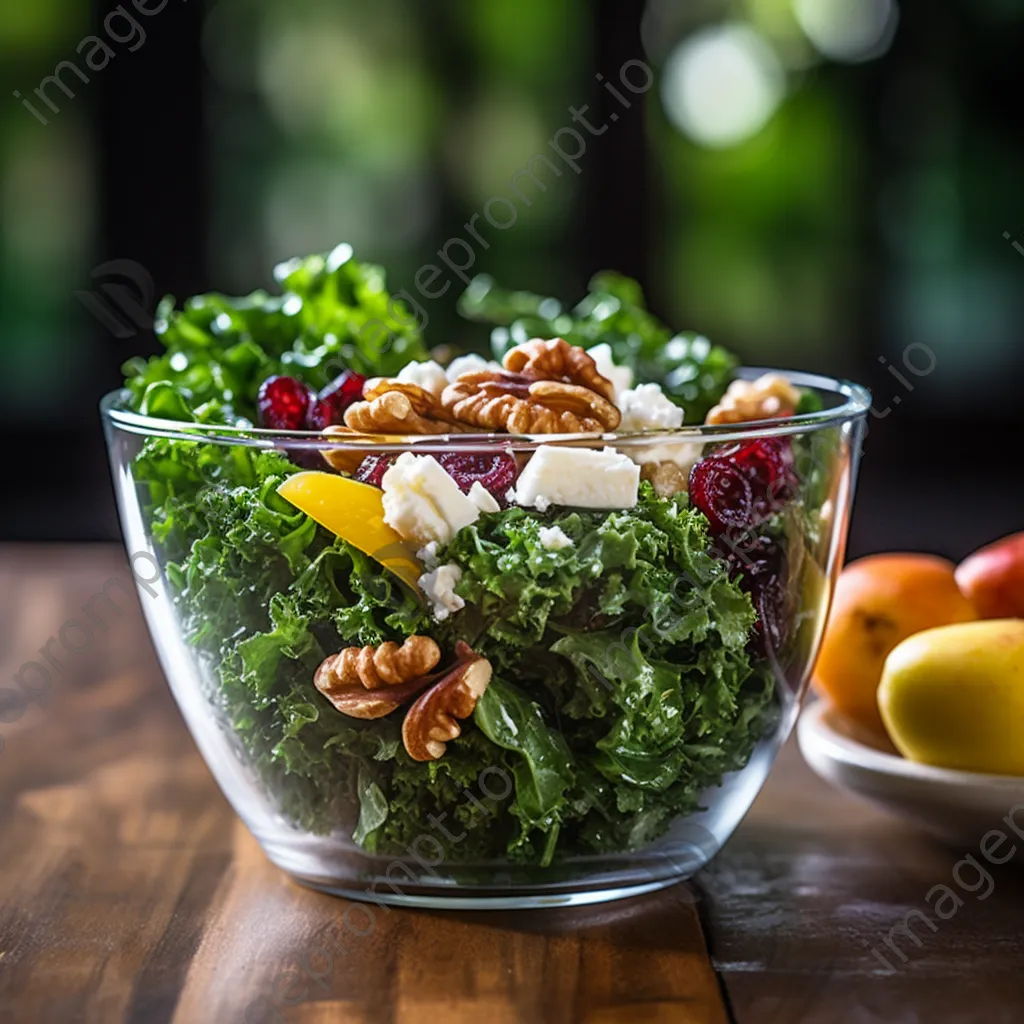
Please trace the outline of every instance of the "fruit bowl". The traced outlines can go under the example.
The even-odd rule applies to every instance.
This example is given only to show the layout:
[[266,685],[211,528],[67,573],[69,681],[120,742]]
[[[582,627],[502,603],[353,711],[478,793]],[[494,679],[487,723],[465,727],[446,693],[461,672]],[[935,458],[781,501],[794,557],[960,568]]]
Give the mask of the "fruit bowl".
[[[155,559],[161,576],[142,601],[156,649],[183,716],[216,781],[271,860],[302,882],[359,900],[428,906],[511,907],[594,902],[649,891],[688,877],[714,856],[748,810],[794,722],[816,653],[844,549],[868,394],[853,384],[789,373],[789,382],[815,396],[815,411],[750,423],[641,431],[526,434],[340,435],[186,422],[132,411],[126,391],[107,395],[101,408],[128,551]],[[433,516],[451,528],[438,542],[415,532]]]
[[[962,848],[975,848],[991,830],[1011,828],[1019,835],[1024,827],[1024,777],[992,775],[931,766],[906,760],[883,738],[848,721],[825,701],[816,701],[804,710],[797,728],[799,747],[809,766],[825,781],[927,831],[938,838]],[[1012,815],[1016,827],[1005,819]]]

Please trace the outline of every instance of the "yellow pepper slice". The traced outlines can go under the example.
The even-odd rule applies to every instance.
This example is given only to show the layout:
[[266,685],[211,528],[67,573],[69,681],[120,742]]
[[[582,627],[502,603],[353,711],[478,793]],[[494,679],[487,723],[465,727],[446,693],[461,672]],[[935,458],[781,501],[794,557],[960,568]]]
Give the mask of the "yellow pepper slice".
[[325,472],[305,471],[290,476],[278,488],[278,493],[318,523],[372,557],[418,592],[418,579],[424,568],[409,550],[398,533],[385,522],[381,490],[370,485]]

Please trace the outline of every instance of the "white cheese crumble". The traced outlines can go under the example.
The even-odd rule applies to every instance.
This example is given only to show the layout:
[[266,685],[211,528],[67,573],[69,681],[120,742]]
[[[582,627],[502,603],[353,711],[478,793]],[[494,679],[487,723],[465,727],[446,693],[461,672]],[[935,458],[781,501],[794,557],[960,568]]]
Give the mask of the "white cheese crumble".
[[629,367],[619,366],[614,362],[610,345],[605,342],[587,350],[587,354],[595,361],[597,370],[601,375],[612,383],[617,400],[620,393],[632,386],[633,378],[633,372]]
[[461,610],[465,605],[464,600],[456,594],[454,589],[462,577],[462,569],[453,563],[444,565],[419,577],[419,587],[431,602],[433,615],[439,621],[445,620],[454,612]]
[[431,360],[423,362],[410,362],[400,370],[397,379],[403,382],[414,384],[438,397],[449,382],[444,369],[436,362]]
[[556,551],[575,546],[573,542],[557,525],[552,527],[541,527],[539,531],[539,537],[541,545],[546,549]]
[[628,457],[609,447],[599,451],[542,444],[536,451],[519,477],[515,490],[515,503],[544,511],[552,505],[602,509],[619,509],[635,507],[637,501],[640,469]]
[[461,491],[455,481],[432,456],[418,456],[406,451],[387,471],[382,478],[384,519],[403,539],[423,548],[433,541],[446,545],[460,529],[475,522],[480,517],[480,508]]
[[440,546],[437,541],[432,541],[417,551],[417,559],[423,563],[429,570],[435,568],[438,563],[438,558],[437,556]]
[[617,404],[622,415],[619,430],[624,432],[651,429],[672,429],[680,427],[683,421],[683,409],[673,403],[663,392],[660,385],[654,383],[640,384],[637,388],[624,390],[617,396]]
[[457,357],[450,362],[445,371],[448,382],[454,382],[461,374],[486,370],[500,370],[501,366],[496,362],[487,360],[476,354],[469,354]]

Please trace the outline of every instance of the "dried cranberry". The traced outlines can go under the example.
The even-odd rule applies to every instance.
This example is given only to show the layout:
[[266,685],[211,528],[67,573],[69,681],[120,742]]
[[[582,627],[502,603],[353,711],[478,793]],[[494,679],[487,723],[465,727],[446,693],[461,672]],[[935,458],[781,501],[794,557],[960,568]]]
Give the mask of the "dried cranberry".
[[764,438],[734,446],[709,455],[691,470],[690,495],[694,505],[708,517],[713,534],[717,536],[728,530],[749,531],[795,498],[797,481],[793,469],[793,455],[788,439]]
[[765,487],[783,476],[784,467],[781,450],[775,439],[758,439],[735,447],[726,453],[720,453],[748,475],[748,479]]
[[257,399],[257,412],[260,425],[269,429],[295,431],[302,430],[306,425],[307,414],[314,397],[307,385],[293,377],[285,376],[272,376],[263,382],[259,389]]
[[778,510],[779,506],[794,500],[796,484],[791,444],[788,439],[766,438],[742,444],[725,456],[744,472],[750,480],[757,512],[762,516]]
[[361,399],[366,378],[352,370],[345,370],[315,396],[308,411],[307,422],[310,429],[320,431],[329,426],[342,423],[345,410],[355,402]]
[[378,454],[367,455],[354,473],[354,479],[378,487],[382,486],[383,477],[392,464],[397,460],[398,455]]
[[454,480],[463,492],[468,494],[474,483],[479,482],[500,504],[505,505],[505,496],[514,483],[518,475],[518,467],[513,455],[505,451],[495,452],[468,453],[450,452],[442,453],[436,456],[441,465]]
[[797,481],[793,467],[792,447],[789,439],[762,438],[718,451],[698,463],[691,472],[690,499],[707,517],[716,540],[713,552],[727,566],[729,574],[751,598],[757,617],[750,647],[755,655],[780,649],[786,640],[789,618],[787,604],[785,554],[777,538],[757,532],[771,515],[796,497]]
[[713,533],[717,535],[731,529],[740,529],[750,526],[753,521],[753,502],[751,486],[744,474],[728,460],[719,456],[710,456],[697,463],[691,471],[689,486],[690,500],[708,519]]

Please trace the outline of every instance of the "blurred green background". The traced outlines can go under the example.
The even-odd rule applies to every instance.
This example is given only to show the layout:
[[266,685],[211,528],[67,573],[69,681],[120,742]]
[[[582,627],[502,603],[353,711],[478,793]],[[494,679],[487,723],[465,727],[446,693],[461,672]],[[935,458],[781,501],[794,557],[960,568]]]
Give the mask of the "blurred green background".
[[[1013,477],[1020,464],[1024,233],[1021,35],[1024,0],[652,0],[638,4],[602,0],[249,0],[140,0],[122,5],[36,0],[0,11],[0,343],[4,383],[0,414],[16,488],[0,512],[0,538],[113,538],[116,528],[94,406],[101,391],[117,386],[122,359],[154,348],[152,334],[124,316],[124,286],[145,305],[149,275],[158,294],[269,287],[275,261],[350,241],[359,256],[385,264],[392,289],[411,287],[415,273],[495,195],[511,196],[510,179],[587,105],[587,118],[607,129],[588,139],[577,173],[562,163],[557,177],[544,167],[510,230],[489,230],[472,267],[508,284],[576,301],[594,270],[611,267],[640,278],[656,311],[674,327],[695,329],[757,363],[857,377],[877,392],[853,551],[898,544],[957,553],[1021,524]],[[429,306],[428,340],[482,346],[485,332],[455,317],[455,288]],[[626,92],[619,71],[632,59],[652,68],[655,85],[641,95]],[[135,260],[139,272],[92,271],[109,260]],[[59,81],[36,91],[64,60]],[[115,317],[96,316],[97,300]]]

